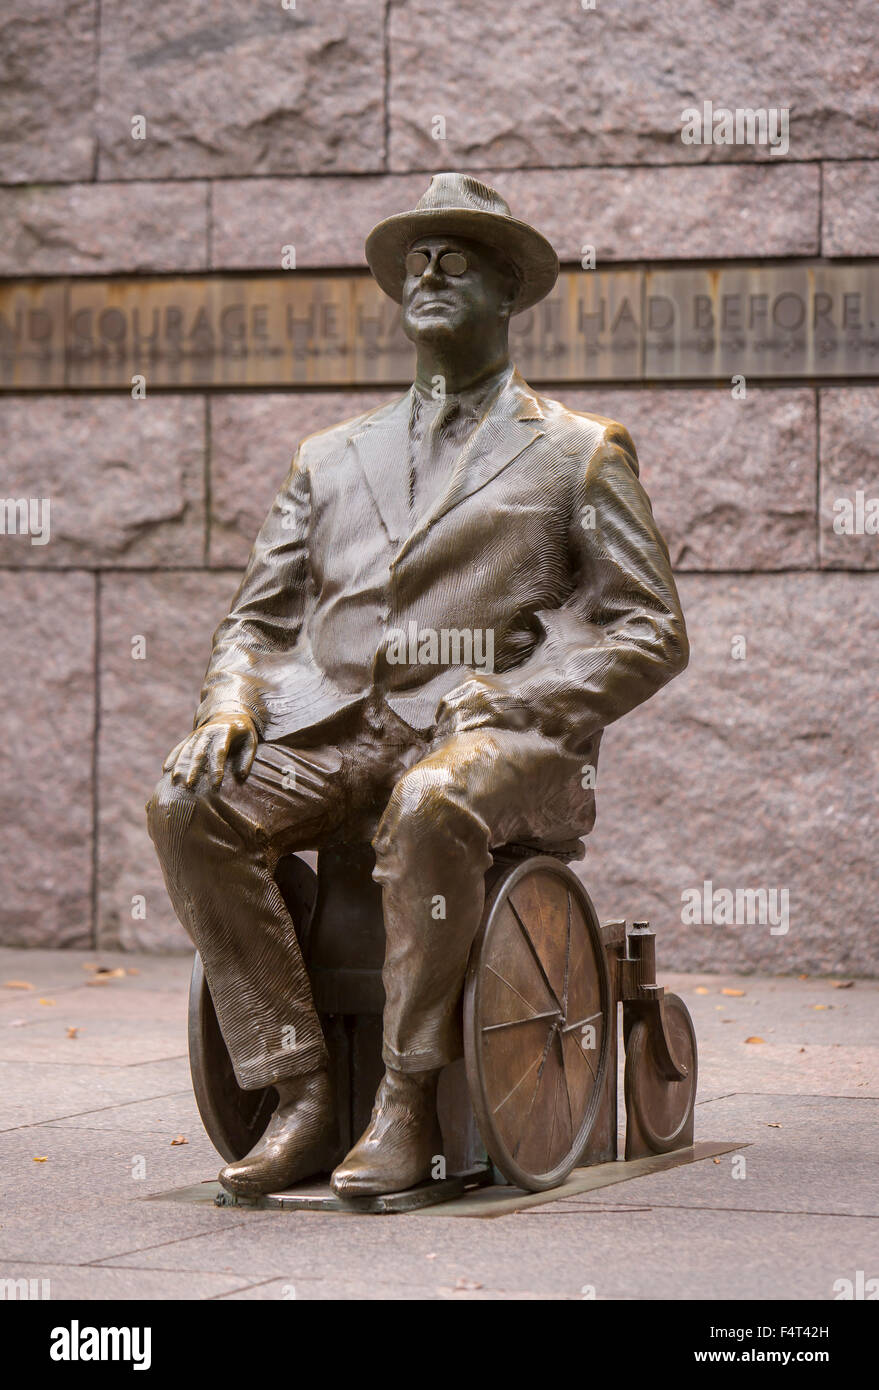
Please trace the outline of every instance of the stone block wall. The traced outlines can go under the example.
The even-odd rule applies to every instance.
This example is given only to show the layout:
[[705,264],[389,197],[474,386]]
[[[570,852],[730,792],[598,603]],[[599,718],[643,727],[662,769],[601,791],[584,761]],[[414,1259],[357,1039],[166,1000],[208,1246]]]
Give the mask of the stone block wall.
[[[363,237],[379,218],[412,205],[436,168],[467,168],[493,184],[577,266],[586,243],[603,266],[879,256],[879,141],[874,0],[851,0],[843,7],[687,0],[670,7],[638,0],[546,4],[347,0],[335,5],[160,0],[146,10],[117,0],[36,1],[0,22],[0,276],[11,278],[279,270],[282,246],[295,243],[299,269],[363,269]],[[879,370],[875,380],[749,382],[746,399],[734,399],[728,383],[542,387],[572,406],[623,420],[637,442],[644,480],[672,552],[691,633],[692,662],[684,677],[606,733],[598,781],[598,822],[582,870],[602,916],[649,917],[659,932],[663,965],[870,974],[879,969],[875,851],[879,708],[876,692],[879,536],[834,530],[838,498],[879,495]],[[0,678],[6,734],[0,777],[0,940],[21,944],[185,950],[144,826],[143,808],[167,750],[189,730],[213,630],[224,614],[254,536],[300,437],[387,399],[387,390],[252,391],[40,392],[0,394],[1,496],[51,498],[51,540],[0,534]],[[680,110],[708,100],[731,107],[790,107],[790,148],[682,144]],[[683,895],[710,882],[715,889],[763,888],[788,894],[787,928],[682,921]],[[135,117],[145,118],[145,139],[131,138]]]

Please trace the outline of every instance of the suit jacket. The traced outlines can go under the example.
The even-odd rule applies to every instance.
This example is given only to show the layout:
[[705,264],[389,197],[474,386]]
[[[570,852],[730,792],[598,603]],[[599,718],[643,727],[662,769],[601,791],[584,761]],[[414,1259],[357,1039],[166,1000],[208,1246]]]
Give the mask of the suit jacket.
[[[574,411],[536,394],[512,368],[457,458],[447,488],[413,529],[408,512],[407,448],[410,394],[304,440],[257,539],[231,611],[216,631],[195,725],[222,711],[249,711],[263,739],[278,740],[315,727],[377,695],[415,730],[431,731],[440,697],[475,674],[468,691],[491,706],[491,724],[536,730],[587,757],[602,729],[655,692],[688,663],[688,641],[667,551],[640,483],[635,449],[626,430],[610,420]],[[495,672],[470,671],[459,661],[441,666],[388,658],[388,630],[493,632]]]

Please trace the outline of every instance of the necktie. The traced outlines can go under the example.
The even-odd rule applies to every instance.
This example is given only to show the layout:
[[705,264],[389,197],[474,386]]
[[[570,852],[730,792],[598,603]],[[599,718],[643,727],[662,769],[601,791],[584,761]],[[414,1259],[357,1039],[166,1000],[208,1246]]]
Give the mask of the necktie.
[[457,426],[460,420],[459,401],[449,397],[442,399],[432,418],[423,409],[420,413],[422,427],[420,440],[415,440],[410,469],[410,508],[414,521],[424,516],[447,484],[457,450],[458,438]]

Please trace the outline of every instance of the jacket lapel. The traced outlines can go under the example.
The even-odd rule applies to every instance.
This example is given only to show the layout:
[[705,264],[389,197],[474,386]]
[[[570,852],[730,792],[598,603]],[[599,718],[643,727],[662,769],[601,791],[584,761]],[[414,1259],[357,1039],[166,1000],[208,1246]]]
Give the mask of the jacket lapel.
[[544,417],[537,398],[518,373],[514,370],[484,417],[479,422],[456,459],[447,487],[415,529],[410,532],[406,468],[412,389],[396,401],[376,411],[347,441],[354,448],[371,494],[391,543],[399,548],[397,559],[412,546],[436,521],[490,481],[545,431],[539,427]]
[[514,369],[492,405],[474,430],[456,459],[447,488],[408,537],[396,556],[397,561],[441,518],[475,492],[482,488],[518,457],[533,441],[545,432],[538,425],[544,418],[537,397]]
[[515,370],[493,404],[474,430],[461,451],[453,468],[448,487],[425,518],[425,523],[432,524],[472,494],[483,487],[505,468],[530,444],[545,432],[536,425],[544,418],[537,398]]
[[386,532],[393,545],[399,545],[410,529],[406,469],[409,422],[412,394],[411,389],[404,396],[373,413],[347,441],[354,450]]

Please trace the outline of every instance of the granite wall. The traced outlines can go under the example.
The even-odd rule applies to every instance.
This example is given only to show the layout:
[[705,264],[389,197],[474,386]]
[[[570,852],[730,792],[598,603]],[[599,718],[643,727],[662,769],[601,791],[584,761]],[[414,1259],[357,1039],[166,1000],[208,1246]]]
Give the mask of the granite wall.
[[[577,265],[583,244],[595,245],[599,265],[879,256],[879,53],[874,0],[824,8],[795,3],[620,0],[427,4],[427,0],[243,3],[239,0],[160,0],[147,8],[112,0],[35,0],[0,22],[0,276],[11,277],[278,270],[282,245],[295,243],[298,267],[363,268],[362,238],[379,217],[412,205],[436,168],[468,168],[494,184]],[[876,692],[879,537],[834,530],[837,499],[878,496],[879,374],[859,382],[754,381],[739,400],[728,383],[558,388],[564,402],[620,419],[630,428],[678,574],[693,647],[688,673],[606,734],[599,776],[599,819],[582,869],[602,916],[649,917],[659,931],[664,965],[868,974],[879,970],[875,855],[879,704]],[[211,637],[298,437],[388,398],[383,391],[289,391],[0,394],[1,496],[51,498],[51,540],[0,534],[3,754],[0,770],[0,939],[16,944],[185,949],[144,827],[143,807],[167,750],[189,729]],[[727,106],[791,108],[789,150],[682,143],[680,110],[709,99]],[[683,921],[688,892],[766,888],[780,921],[748,925]],[[134,117],[144,117],[145,139],[132,139]]]

